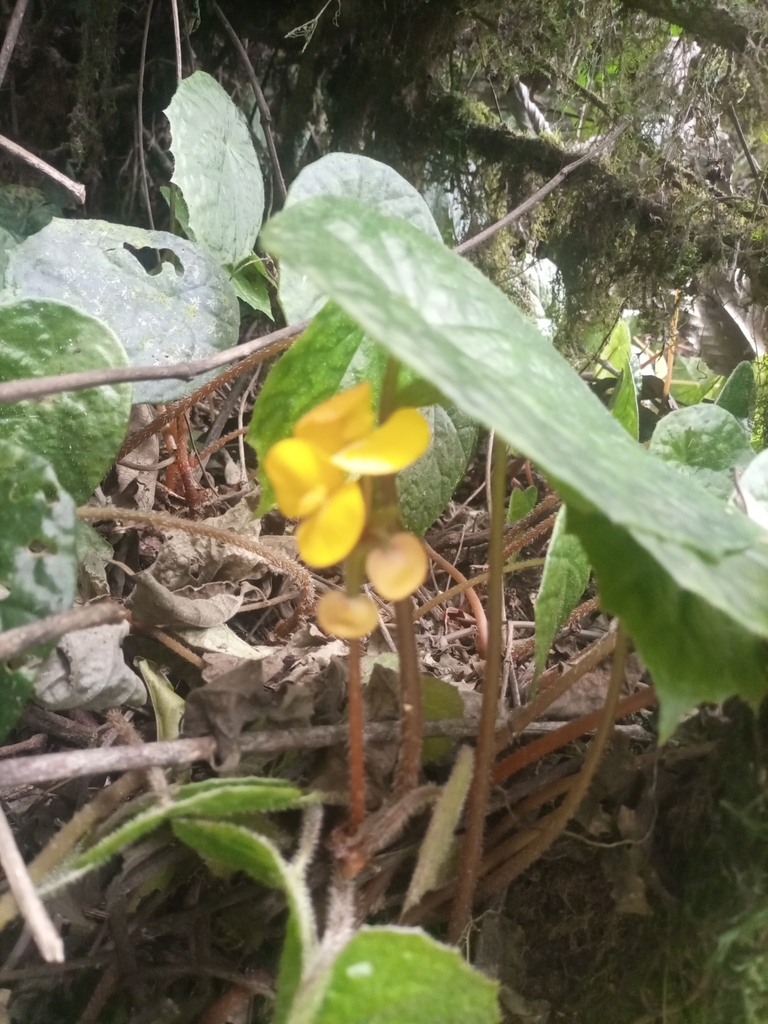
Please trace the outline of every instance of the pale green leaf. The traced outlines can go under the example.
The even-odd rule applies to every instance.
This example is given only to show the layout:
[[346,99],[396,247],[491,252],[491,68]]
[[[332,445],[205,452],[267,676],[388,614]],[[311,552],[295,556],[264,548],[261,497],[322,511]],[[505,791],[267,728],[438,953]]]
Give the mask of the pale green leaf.
[[454,832],[458,825],[471,782],[474,765],[474,753],[471,747],[462,746],[458,753],[451,774],[434,807],[426,834],[420,845],[418,858],[404,903],[402,913],[416,905],[427,892],[438,887],[446,865],[454,851]]
[[166,741],[179,739],[180,725],[185,709],[185,701],[175,691],[172,685],[163,672],[146,659],[137,659],[136,664],[148,689],[156,720],[157,741]]
[[[166,232],[144,230],[95,220],[55,220],[9,252],[1,302],[34,299],[66,303],[108,325],[122,344],[132,366],[157,366],[201,358],[237,344],[240,320],[239,305],[227,273],[195,244]],[[218,371],[188,382],[174,380],[141,382],[134,386],[134,402],[167,402],[190,393]],[[165,257],[158,267],[158,252]]]
[[165,113],[170,123],[172,139],[171,145],[175,166],[172,180],[179,188],[185,200],[188,227],[192,237],[221,264],[235,264],[247,256],[253,249],[262,222],[264,207],[263,178],[245,118],[216,80],[204,72],[198,70],[180,83]]
[[[286,208],[320,196],[346,197],[362,201],[385,214],[405,220],[437,240],[441,240],[440,232],[425,201],[407,180],[387,165],[359,154],[331,153],[304,168],[290,187],[285,204]],[[322,292],[299,270],[294,270],[288,261],[281,262],[279,298],[289,324],[316,315],[325,303]]]
[[534,486],[530,486],[522,490],[515,488],[511,492],[508,510],[506,520],[509,523],[515,523],[530,513],[535,506],[538,499],[538,489]]

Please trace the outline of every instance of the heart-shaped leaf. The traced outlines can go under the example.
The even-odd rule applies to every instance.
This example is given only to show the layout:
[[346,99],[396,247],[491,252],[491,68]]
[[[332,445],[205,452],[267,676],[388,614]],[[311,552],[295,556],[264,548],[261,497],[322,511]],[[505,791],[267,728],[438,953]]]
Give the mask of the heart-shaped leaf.
[[[62,486],[81,504],[88,499],[111,465],[125,437],[130,414],[132,384],[117,384],[53,395],[44,400],[0,404],[0,439],[11,441],[39,454],[51,463]],[[128,365],[125,350],[113,333],[105,324],[67,305],[46,301],[22,301],[0,308],[0,381]]]

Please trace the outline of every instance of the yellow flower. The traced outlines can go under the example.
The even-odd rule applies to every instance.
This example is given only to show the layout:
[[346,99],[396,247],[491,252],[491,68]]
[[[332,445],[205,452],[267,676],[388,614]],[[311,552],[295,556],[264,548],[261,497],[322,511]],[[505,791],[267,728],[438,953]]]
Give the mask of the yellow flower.
[[364,497],[359,482],[351,477],[394,474],[415,461],[429,444],[429,427],[417,409],[398,409],[380,428],[374,429],[370,384],[365,382],[335,396],[309,412],[295,424],[293,436],[275,444],[265,456],[264,469],[273,487],[278,507],[287,516],[303,520],[297,530],[296,536],[300,554],[307,563],[317,568],[328,567],[345,558],[359,542],[365,528],[366,512]]
[[389,538],[387,542],[370,550],[366,559],[366,573],[378,592],[385,600],[398,601],[410,596],[425,580],[428,572],[428,561],[423,544],[415,535],[405,532],[400,532]]

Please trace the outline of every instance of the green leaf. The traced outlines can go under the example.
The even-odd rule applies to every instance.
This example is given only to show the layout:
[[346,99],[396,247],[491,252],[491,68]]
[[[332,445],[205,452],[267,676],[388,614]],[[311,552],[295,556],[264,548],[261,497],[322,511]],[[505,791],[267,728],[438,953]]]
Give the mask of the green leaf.
[[639,438],[639,414],[637,396],[633,374],[628,362],[622,368],[611,399],[609,407],[613,415],[635,441]]
[[180,725],[185,709],[185,700],[176,693],[172,685],[163,672],[146,659],[137,659],[136,664],[148,689],[156,719],[157,741],[166,741],[179,739]]
[[103,863],[122,848],[154,830],[167,821],[180,817],[203,816],[214,818],[227,817],[257,811],[262,812],[294,808],[313,801],[313,797],[304,795],[297,789],[281,781],[251,778],[240,780],[222,779],[181,787],[172,805],[158,805],[138,814],[81,855],[75,863],[75,868],[94,867]]
[[675,360],[670,388],[670,394],[678,402],[687,406],[699,404],[725,382],[725,378],[714,374],[704,362],[697,357],[678,357]]
[[[43,400],[0,404],[0,439],[16,443],[43,456],[51,463],[61,484],[80,504],[89,499],[111,465],[125,437],[130,413],[132,390],[131,384],[117,384],[53,395]],[[54,302],[24,301],[0,308],[0,381],[93,369],[126,366],[128,361],[122,345],[106,325],[69,306]]]
[[[156,366],[201,358],[237,344],[240,322],[239,303],[225,271],[194,244],[168,232],[150,231],[94,220],[56,220],[9,252],[2,301],[6,303],[27,298],[67,303],[108,325],[122,343],[132,366]],[[215,374],[215,370],[188,383],[171,380],[142,382],[134,386],[134,402],[160,403],[183,397]],[[159,250],[167,256],[158,268],[156,253],[141,250]],[[149,270],[139,260],[146,257]]]
[[[421,686],[423,715],[426,721],[464,717],[464,705],[458,689],[450,681],[424,675],[421,678]],[[453,747],[454,741],[448,738],[432,738],[424,740],[422,750],[422,759],[423,763],[439,760],[447,755]]]
[[4,740],[19,718],[24,707],[34,690],[33,676],[22,670],[11,671],[4,663],[0,662],[0,741]]
[[695,478],[715,496],[725,501],[733,491],[734,468],[745,466],[755,455],[742,426],[734,416],[718,405],[707,404],[674,411],[665,417],[657,424],[650,442],[649,450],[684,473]]
[[530,513],[535,506],[538,498],[538,489],[534,486],[530,486],[521,491],[519,488],[513,488],[510,497],[509,505],[507,513],[507,523],[515,523]]
[[493,1024],[501,1019],[496,998],[496,984],[467,965],[457,950],[443,946],[419,930],[381,927],[360,929],[333,962],[324,995],[312,1024],[458,1024]]
[[444,408],[440,404],[420,409],[430,427],[431,435],[430,445],[417,462],[400,472],[397,477],[397,486],[403,523],[411,532],[421,535],[432,525],[444,510],[464,474],[477,442],[478,424],[455,406]]
[[[320,196],[346,197],[362,201],[384,214],[407,221],[436,240],[441,241],[440,231],[425,201],[407,180],[389,166],[364,156],[344,153],[332,153],[310,164],[301,171],[291,186],[285,204],[286,208]],[[281,267],[279,296],[288,324],[310,318],[320,311],[325,301],[321,290],[299,270],[295,270],[289,262],[283,261]]]
[[590,562],[578,537],[568,532],[567,511],[564,506],[558,513],[545,560],[539,592],[535,607],[535,679],[544,669],[554,638],[580,600],[588,583],[591,570]]
[[186,237],[195,242],[195,237],[189,226],[189,213],[186,202],[183,195],[178,187],[174,188],[172,193],[171,188],[161,185],[159,190],[168,205],[169,210],[173,202],[173,212],[178,226]]
[[756,394],[756,383],[752,363],[745,361],[736,366],[727,380],[717,399],[715,404],[732,414],[742,425],[746,430],[753,413]]
[[748,516],[768,531],[768,448],[760,453],[752,460],[738,480],[738,489],[736,499],[741,498]]
[[[5,441],[0,441],[0,590],[0,631],[27,624],[39,618],[65,610],[73,604],[76,590],[75,528],[75,505],[71,497],[62,489],[50,464],[37,455]],[[3,589],[10,593],[3,597]]]
[[271,308],[270,298],[261,264],[256,257],[252,257],[236,268],[230,268],[232,286],[240,299],[254,309],[265,314],[270,320],[274,319]]
[[245,118],[216,80],[204,72],[198,71],[181,81],[165,113],[170,123],[175,167],[172,180],[183,194],[188,213],[188,226],[193,238],[221,264],[236,264],[252,252],[263,219],[264,205],[263,178]]
[[313,956],[317,940],[311,896],[304,883],[302,869],[285,861],[275,846],[267,839],[236,825],[183,819],[175,821],[173,827],[176,836],[203,856],[243,871],[263,884],[283,889],[287,897],[289,912],[285,941],[281,957],[273,1024],[282,1024],[286,1021],[305,966]]
[[[640,654],[661,686],[662,699],[694,702],[712,689],[712,667],[722,662],[721,631],[744,673],[726,673],[730,692],[753,696],[766,690],[766,657],[759,638],[768,638],[768,547],[763,544],[759,527],[728,512],[698,484],[637,445],[516,307],[473,267],[410,226],[350,200],[317,199],[280,213],[264,230],[264,245],[299,269],[405,363],[436,384],[447,397],[538,464],[568,502],[570,527],[580,537],[596,570],[601,596],[611,593],[610,611],[626,619]],[[663,634],[647,626],[629,589],[614,584],[626,576],[628,564],[664,581],[654,612],[666,622]],[[700,645],[695,659],[679,659],[679,639],[693,634]],[[597,557],[592,524],[599,523],[605,554]]]
[[[631,357],[631,337],[629,326],[626,321],[622,319],[617,322],[600,354],[602,360],[611,364],[614,369],[619,372],[628,364]],[[610,370],[597,363],[594,376],[598,379],[614,376]]]
[[427,892],[440,886],[442,874],[454,849],[454,832],[458,825],[471,782],[474,765],[474,753],[471,747],[462,746],[458,753],[450,776],[441,793],[433,810],[428,829],[420,846],[418,858],[404,903],[402,913],[416,905]]

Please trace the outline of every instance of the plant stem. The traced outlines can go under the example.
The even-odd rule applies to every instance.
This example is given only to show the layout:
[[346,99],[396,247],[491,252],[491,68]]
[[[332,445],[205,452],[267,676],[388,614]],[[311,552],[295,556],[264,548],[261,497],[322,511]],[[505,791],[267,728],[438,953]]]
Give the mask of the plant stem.
[[401,794],[418,786],[421,763],[423,717],[420,670],[413,620],[413,610],[409,598],[395,603],[398,648],[400,664],[400,727],[400,752],[395,791]]
[[360,827],[365,817],[365,789],[363,697],[362,692],[360,643],[358,639],[348,640],[348,709],[350,804],[349,827],[350,833]]
[[490,787],[491,768],[494,755],[494,735],[501,676],[503,592],[503,537],[505,515],[504,498],[507,459],[505,442],[497,435],[493,444],[491,482],[491,508],[488,601],[488,626],[489,630],[481,718],[472,785],[467,805],[467,826],[459,871],[457,892],[451,911],[447,940],[455,944],[459,941],[469,922],[482,853],[483,830]]

